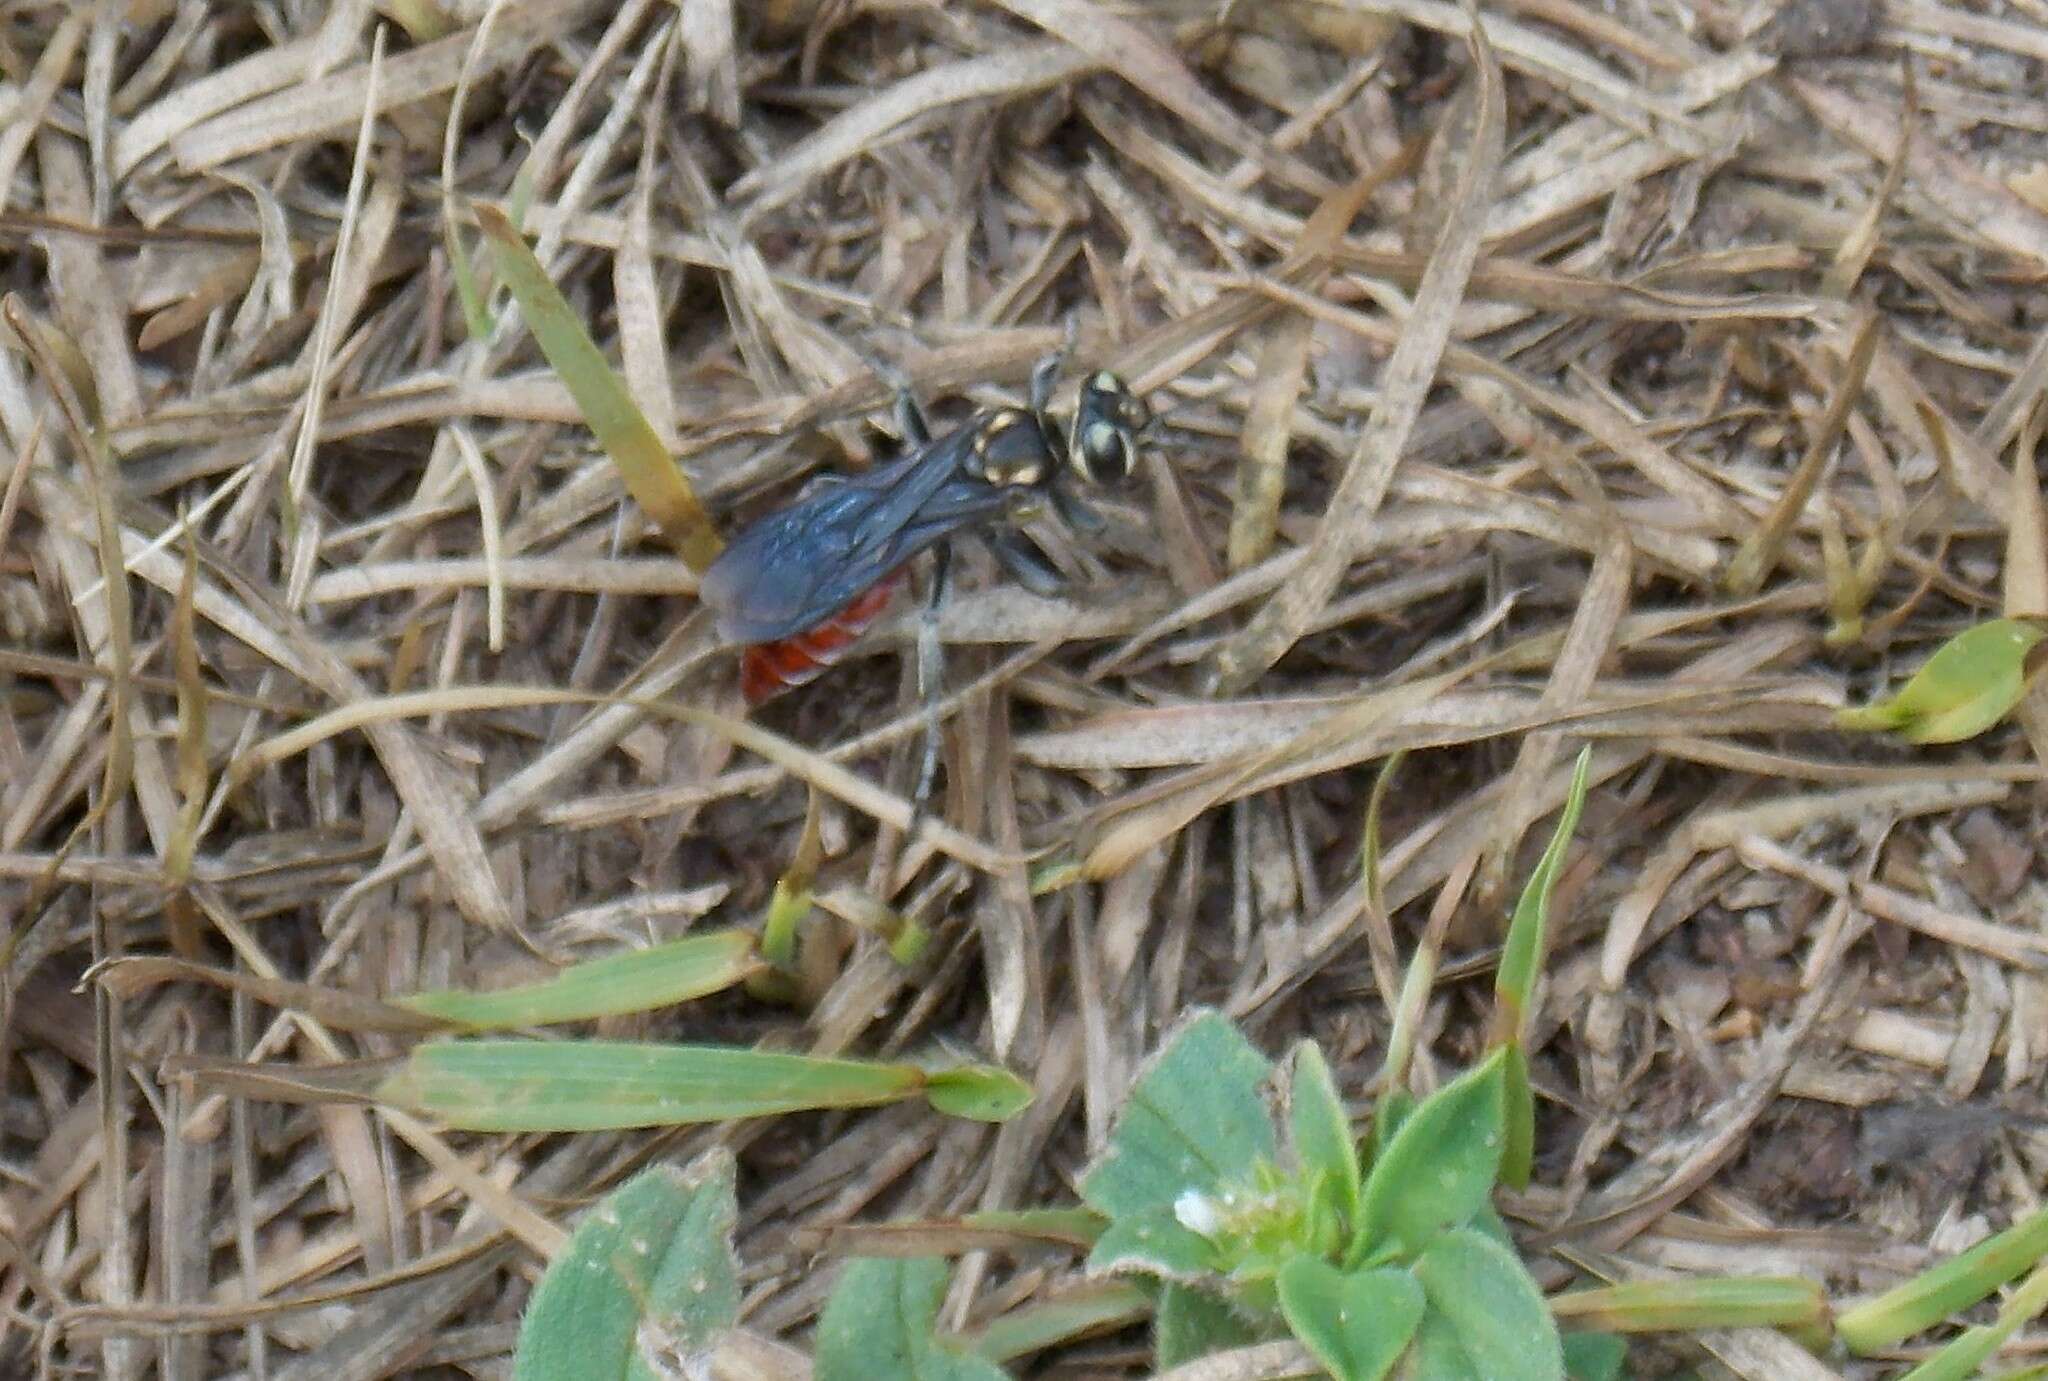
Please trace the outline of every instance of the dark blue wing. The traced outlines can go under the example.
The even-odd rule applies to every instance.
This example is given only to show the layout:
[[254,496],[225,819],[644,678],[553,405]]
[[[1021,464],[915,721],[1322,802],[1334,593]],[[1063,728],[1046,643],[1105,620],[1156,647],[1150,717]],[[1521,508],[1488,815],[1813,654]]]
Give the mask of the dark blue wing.
[[700,599],[714,612],[723,641],[752,646],[793,636],[819,624],[943,536],[1002,512],[1005,500],[996,488],[962,470],[960,462],[973,445],[973,427],[963,427],[908,455],[859,476],[816,483],[788,506],[769,513],[737,535],[702,577]]

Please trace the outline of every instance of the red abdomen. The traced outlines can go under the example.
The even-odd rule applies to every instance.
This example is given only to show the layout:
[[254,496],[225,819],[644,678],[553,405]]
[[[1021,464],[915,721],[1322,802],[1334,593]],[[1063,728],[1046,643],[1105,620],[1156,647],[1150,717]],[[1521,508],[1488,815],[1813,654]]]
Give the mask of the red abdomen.
[[757,705],[789,688],[806,683],[837,662],[884,610],[904,579],[900,568],[812,628],[777,641],[747,647],[741,661],[741,687],[749,705]]

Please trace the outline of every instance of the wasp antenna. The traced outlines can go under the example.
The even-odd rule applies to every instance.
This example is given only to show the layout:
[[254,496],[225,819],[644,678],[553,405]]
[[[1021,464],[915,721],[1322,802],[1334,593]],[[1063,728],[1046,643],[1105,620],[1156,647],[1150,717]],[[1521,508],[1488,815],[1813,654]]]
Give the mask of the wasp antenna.
[[1030,384],[1030,406],[1033,413],[1042,416],[1050,405],[1057,378],[1062,371],[1066,356],[1063,352],[1046,356],[1033,369]]

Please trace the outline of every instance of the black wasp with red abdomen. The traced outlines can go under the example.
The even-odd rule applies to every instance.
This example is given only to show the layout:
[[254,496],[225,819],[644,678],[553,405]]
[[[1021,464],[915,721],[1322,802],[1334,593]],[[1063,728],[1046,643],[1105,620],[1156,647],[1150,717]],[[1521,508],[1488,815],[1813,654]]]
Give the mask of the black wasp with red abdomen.
[[1046,410],[1059,361],[1057,356],[1034,370],[1029,408],[985,408],[936,438],[907,390],[898,392],[897,416],[909,448],[904,455],[857,477],[819,477],[792,502],[742,530],[703,576],[701,595],[726,643],[743,646],[742,685],[751,704],[811,679],[840,659],[886,606],[914,557],[930,548],[937,558],[928,608],[942,598],[951,537],[977,530],[1007,571],[1033,592],[1049,594],[1059,586],[1059,575],[1017,524],[1051,504],[1066,522],[1088,532],[1103,522],[1069,486],[1120,482],[1134,467],[1137,435],[1150,419],[1146,406],[1115,373],[1096,372],[1084,380],[1071,422],[1062,427]]

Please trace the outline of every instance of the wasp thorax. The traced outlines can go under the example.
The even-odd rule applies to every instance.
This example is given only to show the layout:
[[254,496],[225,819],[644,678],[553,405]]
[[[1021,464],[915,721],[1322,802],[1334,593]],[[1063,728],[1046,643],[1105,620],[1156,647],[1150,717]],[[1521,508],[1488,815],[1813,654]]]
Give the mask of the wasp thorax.
[[1046,441],[1036,419],[1025,413],[1007,409],[992,413],[980,427],[973,446],[980,475],[989,484],[1000,487],[1037,485],[1044,478],[1047,455]]

